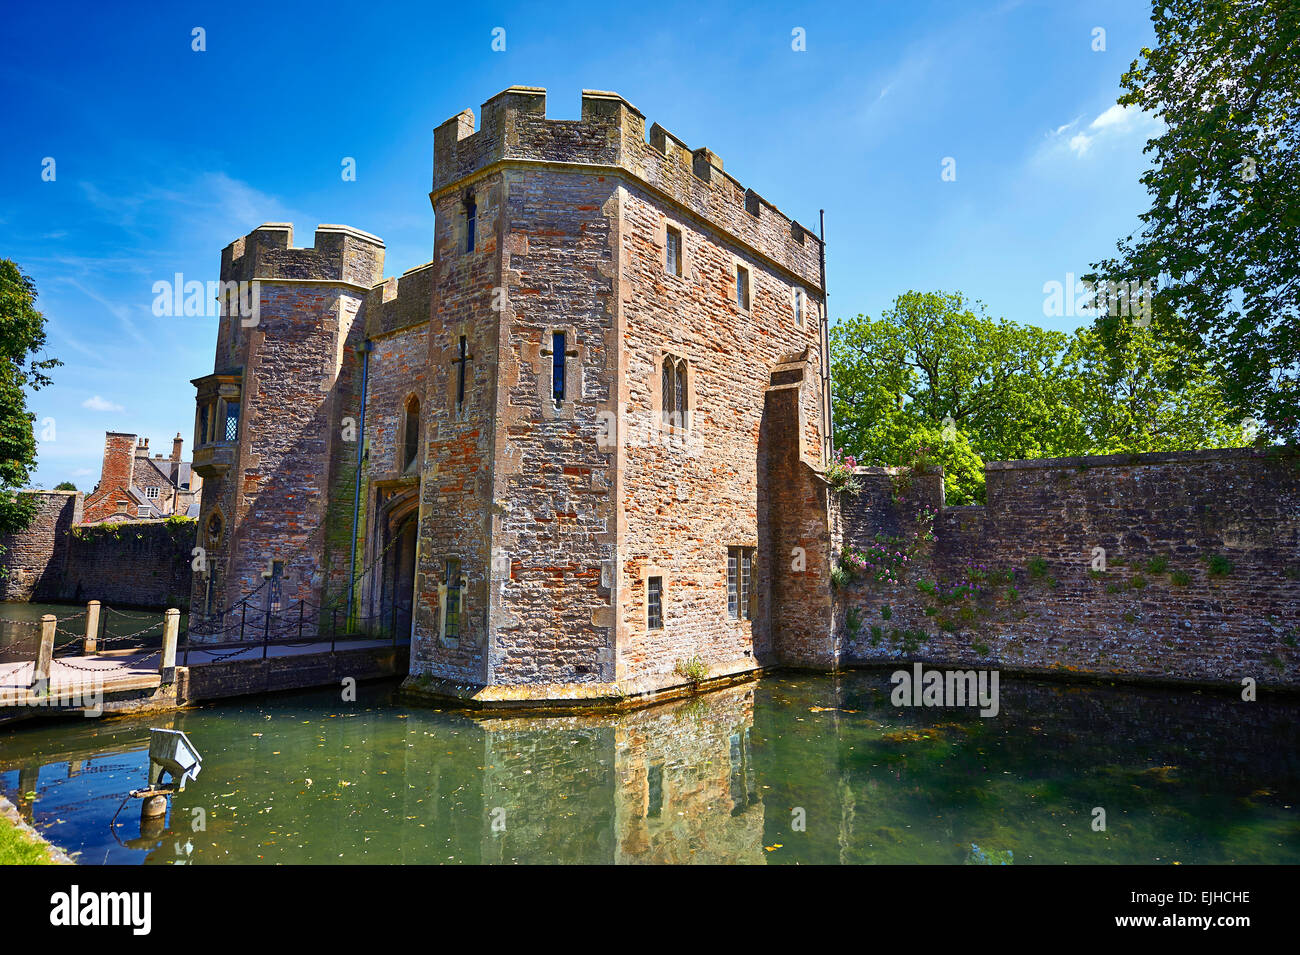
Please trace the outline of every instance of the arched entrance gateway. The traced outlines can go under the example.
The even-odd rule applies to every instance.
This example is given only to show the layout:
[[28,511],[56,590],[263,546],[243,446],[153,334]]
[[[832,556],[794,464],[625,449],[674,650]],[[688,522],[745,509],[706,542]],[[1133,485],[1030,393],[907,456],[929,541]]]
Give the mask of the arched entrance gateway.
[[412,636],[416,560],[418,545],[418,487],[409,485],[379,490],[378,494],[374,535],[371,542],[373,565],[377,573],[370,586],[369,629],[395,635],[400,642]]

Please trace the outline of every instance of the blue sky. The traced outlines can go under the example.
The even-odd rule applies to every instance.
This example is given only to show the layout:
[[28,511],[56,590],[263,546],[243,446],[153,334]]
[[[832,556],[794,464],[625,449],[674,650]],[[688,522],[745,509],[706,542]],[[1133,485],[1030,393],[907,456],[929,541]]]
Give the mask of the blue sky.
[[[826,208],[831,315],[877,314],[904,290],[960,290],[1005,318],[1069,330],[1086,319],[1043,317],[1043,284],[1082,273],[1136,227],[1147,198],[1138,182],[1153,121],[1115,107],[1121,75],[1152,35],[1144,2],[877,2],[799,7],[759,3],[477,5],[317,3],[24,4],[6,11],[0,79],[7,114],[0,158],[0,256],[12,258],[35,279],[49,327],[49,353],[66,363],[30,402],[40,425],[53,418],[53,438],[41,441],[35,487],[70,480],[88,490],[98,478],[104,430],[139,432],[165,453],[175,432],[193,439],[193,378],[211,371],[216,319],[154,316],[152,283],[173,278],[216,280],[221,247],[265,221],[293,221],[298,245],[310,244],[317,223],[345,223],[382,236],[388,245],[387,274],[396,274],[430,259],[433,221],[429,200],[433,127],[512,84],[545,86],[553,118],[577,118],[581,88],[615,90],[694,149],[706,145],[721,156],[729,173],[811,228]],[[356,158],[357,181],[341,179],[342,158]],[[191,50],[193,27],[206,30],[206,52]],[[491,50],[495,27],[505,28],[505,52]],[[41,179],[44,158],[55,159],[55,181]],[[806,51],[792,50],[794,28],[804,29]],[[1105,30],[1105,51],[1094,51],[1094,28]],[[945,158],[955,160],[955,180],[942,179]]]

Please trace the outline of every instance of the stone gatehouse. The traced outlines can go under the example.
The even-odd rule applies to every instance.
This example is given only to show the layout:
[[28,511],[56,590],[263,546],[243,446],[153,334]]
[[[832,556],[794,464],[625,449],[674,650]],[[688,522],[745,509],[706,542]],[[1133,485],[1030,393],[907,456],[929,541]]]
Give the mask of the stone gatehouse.
[[[409,690],[497,705],[630,703],[778,665],[825,668],[911,659],[1048,674],[1300,688],[1300,459],[1292,448],[988,464],[988,507],[944,508],[941,476],[861,470],[859,498],[833,493],[824,476],[830,428],[823,252],[818,238],[730,176],[715,152],[689,148],[616,94],[585,90],[579,121],[547,120],[544,90],[514,86],[483,104],[478,127],[468,109],[435,130],[431,203],[436,217],[433,261],[385,280],[383,240],[348,226],[319,225],[311,247],[294,248],[291,224],[264,224],[222,251],[221,282],[228,283],[212,374],[199,379],[193,469],[205,479],[198,534],[207,570],[195,574],[191,616],[203,628],[239,602],[324,635],[350,629],[411,639]],[[882,577],[879,562],[901,561],[905,547],[916,558]]]
[[[820,474],[829,428],[822,245],[816,236],[726,173],[715,152],[688,147],[615,93],[584,91],[579,121],[547,120],[544,89],[513,86],[483,104],[478,129],[469,109],[437,127],[430,198],[436,222],[433,261],[385,281],[383,240],[348,226],[320,225],[311,247],[295,248],[290,224],[264,224],[222,251],[221,278],[233,291],[223,303],[213,373],[198,380],[194,468],[206,481],[198,527],[208,571],[195,577],[192,613],[215,615],[250,593],[274,612],[304,604],[321,631],[350,619],[357,628],[411,634],[411,687],[493,702],[601,701],[639,697],[686,685],[694,674],[725,679],[777,662],[824,662],[832,647],[830,499]],[[256,289],[256,315],[235,296]]]

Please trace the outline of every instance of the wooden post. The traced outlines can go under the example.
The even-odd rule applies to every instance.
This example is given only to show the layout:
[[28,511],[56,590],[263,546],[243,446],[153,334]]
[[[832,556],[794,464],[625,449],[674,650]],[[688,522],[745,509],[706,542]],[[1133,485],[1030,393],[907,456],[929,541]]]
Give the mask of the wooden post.
[[48,682],[50,676],[57,618],[54,614],[44,614],[41,619],[41,637],[38,652],[34,666],[31,685],[35,686],[38,682],[44,681]]
[[99,626],[101,603],[97,600],[90,600],[87,605],[85,633],[83,644],[83,655],[89,655],[97,653],[97,641]]
[[175,608],[168,608],[165,613],[164,629],[160,670],[161,679],[164,684],[173,682],[175,678],[176,658],[179,619],[180,611]]

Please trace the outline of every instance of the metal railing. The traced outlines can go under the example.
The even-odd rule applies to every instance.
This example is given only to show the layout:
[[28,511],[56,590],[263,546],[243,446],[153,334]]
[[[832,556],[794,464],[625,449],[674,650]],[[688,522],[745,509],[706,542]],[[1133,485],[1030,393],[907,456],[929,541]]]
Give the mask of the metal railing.
[[[174,608],[167,609],[159,619],[129,633],[121,634],[105,633],[108,613],[139,621],[148,618],[122,612],[103,605],[97,600],[88,601],[86,610],[60,618],[54,614],[44,614],[38,622],[0,618],[0,622],[16,628],[40,628],[31,659],[11,660],[0,665],[0,679],[11,677],[31,665],[29,688],[49,683],[57,667],[103,675],[105,667],[72,662],[72,658],[86,658],[105,655],[106,649],[152,651],[143,656],[130,655],[129,662],[134,669],[156,656],[160,657],[159,670],[164,684],[174,680],[175,661],[178,642],[180,611]],[[22,636],[0,647],[0,651],[9,651],[25,641]],[[72,623],[84,617],[85,621],[79,632],[60,625]],[[156,632],[159,638],[157,647],[147,636]]]
[[219,662],[261,649],[261,659],[266,659],[274,646],[302,647],[329,642],[329,652],[336,652],[339,643],[389,640],[395,648],[401,639],[399,621],[409,621],[412,608],[394,604],[382,613],[349,618],[341,606],[315,604],[304,599],[293,601],[283,608],[266,603],[262,608],[249,607],[250,594],[226,611],[210,615],[201,623],[187,626],[182,653],[182,665],[189,665],[190,654],[194,652],[207,654],[212,662]]

